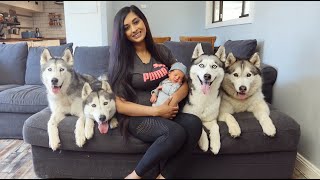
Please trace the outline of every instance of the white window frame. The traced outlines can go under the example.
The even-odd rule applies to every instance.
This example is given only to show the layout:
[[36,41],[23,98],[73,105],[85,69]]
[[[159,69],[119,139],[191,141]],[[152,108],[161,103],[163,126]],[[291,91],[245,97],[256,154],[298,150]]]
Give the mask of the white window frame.
[[206,10],[205,29],[221,27],[228,26],[236,25],[253,23],[254,17],[254,6],[255,2],[254,1],[250,1],[249,15],[250,16],[246,17],[235,19],[224,21],[212,23],[212,17],[213,1],[206,1]]

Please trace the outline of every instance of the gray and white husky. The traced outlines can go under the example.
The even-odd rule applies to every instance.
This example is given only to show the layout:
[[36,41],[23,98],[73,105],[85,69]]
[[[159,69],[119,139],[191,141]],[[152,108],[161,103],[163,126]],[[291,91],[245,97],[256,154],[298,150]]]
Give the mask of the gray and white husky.
[[192,64],[189,73],[190,79],[189,85],[190,89],[188,97],[188,104],[187,102],[183,109],[183,112],[193,114],[197,116],[201,119],[203,126],[209,131],[209,140],[207,135],[206,130],[202,129],[202,133],[198,143],[200,148],[204,151],[207,151],[209,147],[209,141],[210,138],[210,149],[215,155],[219,152],[221,144],[220,139],[219,127],[217,123],[217,119],[219,111],[220,101],[221,99],[219,91],[220,86],[224,76],[223,63],[225,60],[225,49],[222,45],[214,55],[204,55],[204,53],[200,43],[198,43],[194,50],[192,57]]
[[40,62],[41,66],[41,79],[47,90],[47,97],[50,109],[52,113],[48,122],[47,127],[48,128],[49,144],[50,148],[54,151],[60,146],[60,141],[58,129],[58,124],[64,119],[67,114],[73,115],[79,117],[76,123],[75,132],[75,137],[76,143],[79,147],[83,146],[86,140],[84,128],[85,126],[85,118],[82,105],[83,105],[81,96],[83,87],[86,82],[92,82],[98,80],[92,76],[88,75],[81,75],[77,73],[73,70],[73,63],[74,61],[73,56],[70,50],[66,49],[62,57],[53,57],[47,48],[45,48],[42,53]]
[[229,132],[232,137],[236,137],[240,136],[241,132],[240,126],[236,120],[232,115],[234,113],[247,111],[253,113],[253,114],[259,122],[263,130],[263,132],[269,136],[274,136],[276,133],[276,129],[272,121],[269,116],[270,112],[269,108],[267,104],[264,99],[264,96],[262,92],[262,80],[260,68],[260,59],[258,54],[256,53],[248,60],[238,60],[234,57],[232,53],[229,53],[226,60],[225,65],[225,74],[224,79],[222,83],[222,97],[219,116],[219,120],[226,122],[229,129]]
[[82,92],[83,105],[84,113],[86,118],[85,127],[85,133],[86,139],[92,139],[94,132],[94,121],[96,121],[98,125],[98,128],[101,134],[105,134],[109,131],[109,126],[112,130],[118,126],[118,122],[115,116],[116,110],[115,97],[110,86],[108,82],[103,80],[98,83],[91,84],[90,86],[88,82],[84,84]]

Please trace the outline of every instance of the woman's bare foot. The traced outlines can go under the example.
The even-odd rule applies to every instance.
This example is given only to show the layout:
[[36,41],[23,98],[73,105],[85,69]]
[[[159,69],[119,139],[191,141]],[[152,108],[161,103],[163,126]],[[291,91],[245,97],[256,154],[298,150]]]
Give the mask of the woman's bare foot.
[[137,175],[135,171],[134,171],[126,177],[124,178],[127,179],[141,179],[141,177]]
[[156,179],[165,179],[160,173]]

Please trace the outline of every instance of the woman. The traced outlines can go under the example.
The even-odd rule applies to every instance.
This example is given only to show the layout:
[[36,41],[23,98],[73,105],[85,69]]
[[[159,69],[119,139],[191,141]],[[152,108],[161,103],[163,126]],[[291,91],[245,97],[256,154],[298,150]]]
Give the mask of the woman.
[[148,170],[160,164],[160,173],[157,178],[172,178],[177,168],[181,166],[196,146],[201,133],[202,124],[199,118],[190,114],[178,113],[178,103],[188,95],[188,86],[186,81],[163,105],[152,107],[150,102],[151,90],[155,89],[161,81],[167,78],[168,69],[176,61],[168,48],[163,45],[154,44],[149,26],[145,15],[134,5],[122,8],[116,15],[114,21],[113,37],[110,52],[109,75],[109,80],[116,95],[116,100],[117,112],[121,115],[120,120],[120,124],[121,132],[126,136],[126,131],[145,142],[152,144],[138,164],[134,171],[125,178],[132,179],[140,179]]

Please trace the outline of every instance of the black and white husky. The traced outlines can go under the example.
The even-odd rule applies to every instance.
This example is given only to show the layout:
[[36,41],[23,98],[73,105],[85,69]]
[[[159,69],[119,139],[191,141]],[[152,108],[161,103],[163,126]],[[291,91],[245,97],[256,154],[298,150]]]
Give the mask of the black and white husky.
[[192,62],[189,73],[190,79],[189,85],[190,89],[188,97],[188,104],[187,102],[183,109],[183,112],[188,113],[194,114],[200,118],[204,126],[209,132],[209,140],[207,135],[206,130],[202,129],[202,134],[198,143],[200,147],[203,151],[207,151],[209,147],[209,141],[210,138],[210,150],[215,154],[219,153],[220,147],[220,138],[219,127],[217,123],[217,119],[219,111],[220,101],[221,100],[219,91],[220,87],[222,81],[224,76],[223,63],[225,60],[225,49],[222,45],[214,55],[205,55],[203,51],[202,47],[200,43],[198,43],[194,50],[192,57]]
[[105,134],[109,131],[109,126],[112,130],[118,126],[118,122],[115,116],[116,111],[115,96],[108,82],[103,80],[89,86],[89,82],[84,84],[82,92],[83,105],[84,113],[86,118],[85,129],[85,133],[86,139],[91,139],[94,133],[94,122],[98,123],[98,128],[101,134]]
[[269,136],[274,136],[276,133],[276,129],[272,121],[269,116],[270,112],[269,108],[267,104],[264,99],[264,96],[262,92],[262,80],[260,68],[260,59],[258,54],[256,53],[248,60],[238,60],[234,57],[232,53],[229,53],[226,60],[225,65],[225,74],[224,79],[222,83],[222,97],[220,109],[219,120],[226,122],[229,129],[229,132],[232,137],[236,137],[240,136],[241,132],[240,126],[236,120],[232,115],[234,113],[247,111],[252,112],[260,124],[264,133]]
[[59,136],[58,127],[59,123],[64,119],[67,114],[73,115],[79,117],[76,123],[75,132],[75,137],[76,143],[80,148],[84,145],[86,141],[85,132],[85,116],[83,112],[83,101],[81,96],[83,87],[86,82],[93,82],[98,80],[92,76],[88,75],[83,75],[76,73],[73,69],[73,63],[74,61],[73,56],[70,50],[66,49],[62,57],[53,57],[47,48],[45,48],[42,53],[40,62],[41,66],[41,79],[47,90],[47,97],[50,109],[52,113],[49,120],[47,125],[49,140],[49,144],[50,148],[54,151],[60,147],[60,140]]

